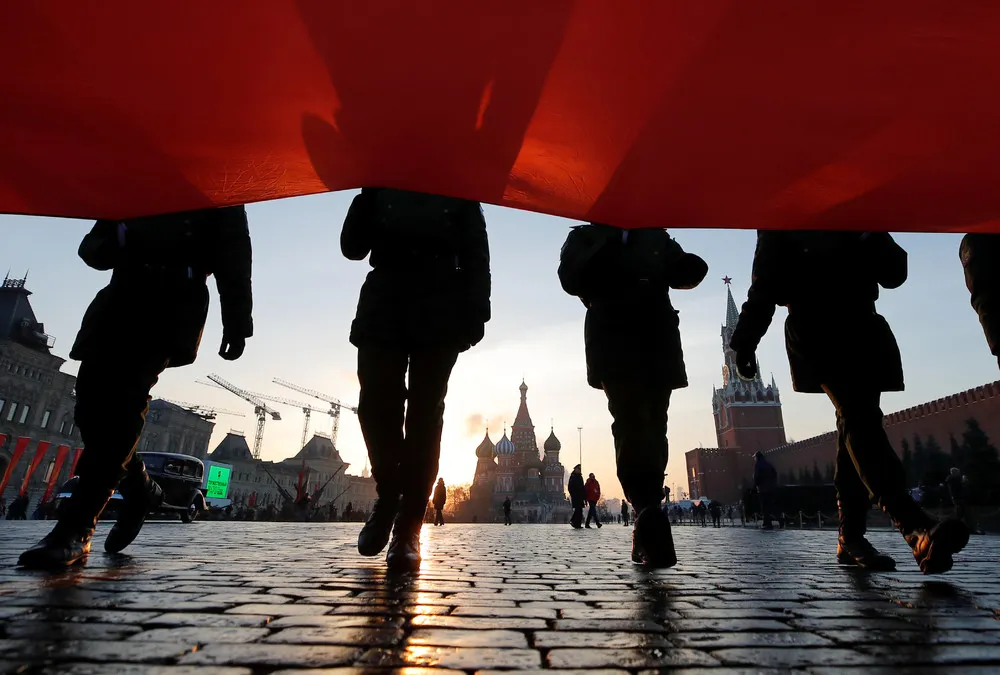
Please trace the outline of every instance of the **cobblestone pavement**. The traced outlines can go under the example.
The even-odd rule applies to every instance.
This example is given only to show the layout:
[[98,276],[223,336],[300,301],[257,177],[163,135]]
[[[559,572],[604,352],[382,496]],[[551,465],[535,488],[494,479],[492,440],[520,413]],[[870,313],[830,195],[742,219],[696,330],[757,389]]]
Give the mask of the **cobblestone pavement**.
[[[48,530],[48,522],[0,522],[0,673],[246,674],[305,672],[337,673],[474,671],[559,669],[606,673],[661,671],[718,675],[801,672],[825,675],[882,672],[971,674],[999,672],[1000,653],[1000,538],[974,537],[950,574],[922,577],[898,534],[875,532],[871,538],[898,558],[900,572],[868,575],[836,566],[834,531],[675,528],[681,564],[672,570],[646,572],[626,561],[631,531],[619,525],[577,532],[565,526],[448,525],[423,531],[424,566],[416,577],[387,579],[381,559],[363,559],[354,550],[358,525],[219,522],[150,523],[127,557],[93,553],[87,568],[58,576],[15,570],[16,555]],[[108,526],[102,523],[95,548],[100,549]]]

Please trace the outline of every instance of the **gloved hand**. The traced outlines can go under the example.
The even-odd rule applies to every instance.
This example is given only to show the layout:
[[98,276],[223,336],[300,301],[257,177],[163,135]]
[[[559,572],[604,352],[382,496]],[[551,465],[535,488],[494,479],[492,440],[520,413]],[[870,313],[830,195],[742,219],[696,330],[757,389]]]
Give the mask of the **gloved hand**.
[[235,361],[242,355],[245,349],[246,341],[245,337],[231,337],[224,334],[220,348],[219,355],[224,359],[230,361]]
[[736,364],[738,373],[741,378],[748,380],[752,380],[757,374],[756,353],[752,350],[737,350],[736,355]]

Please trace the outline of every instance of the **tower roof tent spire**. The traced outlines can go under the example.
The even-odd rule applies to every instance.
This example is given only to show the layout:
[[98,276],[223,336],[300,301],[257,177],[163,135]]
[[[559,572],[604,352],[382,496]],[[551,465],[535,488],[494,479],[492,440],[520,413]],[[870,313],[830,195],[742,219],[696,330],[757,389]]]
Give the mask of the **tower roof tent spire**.
[[737,307],[731,291],[731,278],[727,277],[722,278],[727,288],[727,306],[725,327],[729,329],[735,329],[739,319],[739,311]]
[[533,423],[529,414],[526,401],[526,396],[528,388],[522,379],[522,382],[519,388],[520,392],[520,401],[519,408],[512,426],[515,427],[533,427]]

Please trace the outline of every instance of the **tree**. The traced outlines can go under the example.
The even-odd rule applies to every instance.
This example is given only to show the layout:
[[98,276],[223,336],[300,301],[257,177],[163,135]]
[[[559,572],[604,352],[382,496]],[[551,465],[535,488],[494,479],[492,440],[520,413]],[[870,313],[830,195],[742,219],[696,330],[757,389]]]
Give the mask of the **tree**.
[[993,505],[1000,504],[1000,460],[997,449],[991,444],[987,435],[981,428],[976,418],[970,418],[966,423],[966,429],[962,435],[962,442],[959,455],[961,462],[955,461],[970,480],[970,497],[974,503]]
[[811,481],[811,476],[809,471],[804,467],[799,468],[798,481],[798,485],[808,485]]
[[833,483],[835,480],[836,471],[834,462],[830,462],[826,464],[825,470],[824,481],[826,483]]
[[445,510],[451,513],[457,512],[463,508],[463,504],[469,500],[470,496],[470,485],[459,485],[457,486],[446,486],[446,503]]
[[913,456],[910,450],[910,445],[906,439],[901,439],[901,446],[902,450],[901,455],[901,462],[903,466],[907,484],[909,486],[914,486],[918,481],[913,471]]
[[814,460],[813,470],[811,480],[812,484],[817,485],[823,484],[823,476],[817,464]]
[[932,435],[929,435],[924,445],[927,461],[924,475],[926,483],[930,485],[938,485],[944,482],[952,465],[951,459],[948,454],[944,453],[940,445]]
[[925,476],[928,464],[928,456],[922,440],[916,433],[913,440],[912,468],[913,480],[914,483],[921,483],[925,482]]

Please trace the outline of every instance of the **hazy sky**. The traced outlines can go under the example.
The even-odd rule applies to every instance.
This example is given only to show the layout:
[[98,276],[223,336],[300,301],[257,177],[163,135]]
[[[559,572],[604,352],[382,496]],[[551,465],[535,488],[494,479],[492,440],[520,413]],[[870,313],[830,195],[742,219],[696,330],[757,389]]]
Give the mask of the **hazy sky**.
[[[578,429],[581,425],[584,469],[596,473],[607,496],[619,496],[605,394],[586,385],[583,343],[584,306],[561,291],[556,274],[559,251],[572,221],[487,205],[493,276],[493,317],[482,343],[459,358],[447,397],[441,473],[448,484],[470,483],[487,420],[495,443],[516,412],[522,375],[529,387],[528,401],[540,445],[548,435],[551,419],[563,444],[562,462],[569,468],[577,463]],[[349,262],[339,254],[339,230],[354,191],[255,204],[247,207],[254,244],[255,333],[242,360],[230,364],[217,356],[221,327],[215,290],[199,359],[193,366],[166,371],[153,395],[245,412],[247,417],[219,416],[211,448],[232,428],[247,432],[251,444],[255,425],[251,407],[227,392],[194,383],[212,371],[246,389],[306,399],[271,382],[276,376],[339,397],[345,402],[357,403],[356,351],[347,340],[359,290],[369,267],[367,262]],[[910,253],[910,279],[900,290],[884,291],[879,305],[897,334],[906,373],[907,391],[883,397],[886,413],[998,379],[996,362],[989,353],[966,290],[957,253],[958,235],[897,235],[897,239]],[[711,407],[712,388],[720,383],[722,362],[721,325],[725,317],[726,292],[721,277],[732,276],[734,297],[741,304],[748,284],[755,240],[753,231],[672,230],[683,247],[706,258],[711,271],[699,289],[672,293],[680,318],[690,387],[674,393],[670,409],[668,485],[684,488],[684,453],[697,446],[716,446]],[[55,353],[66,357],[87,304],[111,275],[86,268],[75,252],[91,222],[0,215],[1,269],[19,277],[28,269],[33,308],[49,334],[56,336]],[[792,392],[783,341],[781,309],[758,354],[764,376],[773,373],[781,391],[787,436],[795,441],[833,429],[833,410],[825,397]],[[262,457],[277,460],[296,453],[302,430],[302,413],[279,405],[284,420],[266,424]],[[342,418],[339,448],[352,473],[362,473],[366,453],[355,415]],[[329,417],[314,415],[313,428],[329,432]],[[78,364],[68,361],[64,369],[75,374]]]

